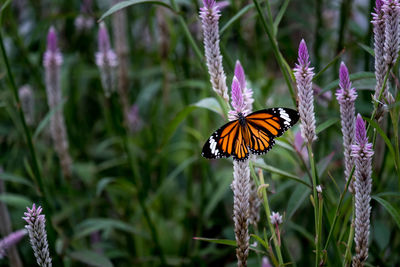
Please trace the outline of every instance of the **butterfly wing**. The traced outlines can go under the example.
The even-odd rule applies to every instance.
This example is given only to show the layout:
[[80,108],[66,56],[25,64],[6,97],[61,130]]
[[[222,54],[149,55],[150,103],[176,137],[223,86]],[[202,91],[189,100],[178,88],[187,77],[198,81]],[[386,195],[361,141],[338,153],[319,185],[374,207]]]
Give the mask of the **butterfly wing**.
[[237,136],[241,128],[237,119],[228,123],[224,125],[212,134],[205,144],[202,151],[202,156],[206,158],[211,159],[226,157],[230,157],[234,151]]
[[246,132],[249,137],[249,143],[248,145],[251,152],[255,154],[265,154],[271,149],[274,144],[274,138],[281,136],[284,132],[295,124],[299,120],[299,115],[297,111],[292,109],[286,108],[273,108],[256,111],[252,113],[245,117],[247,124]]

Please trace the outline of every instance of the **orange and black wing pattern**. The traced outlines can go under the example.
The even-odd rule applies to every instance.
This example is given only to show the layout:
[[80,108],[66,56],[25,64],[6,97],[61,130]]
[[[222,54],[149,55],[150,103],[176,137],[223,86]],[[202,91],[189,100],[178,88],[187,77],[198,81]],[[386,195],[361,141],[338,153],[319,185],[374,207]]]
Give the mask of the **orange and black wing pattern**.
[[242,133],[238,120],[234,120],[224,125],[212,134],[205,144],[202,151],[202,156],[206,158],[211,159],[226,157],[230,157],[234,151],[238,137],[239,133]]
[[272,108],[257,111],[241,118],[242,124],[238,120],[232,121],[226,124],[212,134],[205,144],[202,151],[202,156],[206,158],[211,159],[233,156],[234,160],[241,161],[247,159],[249,155],[249,151],[254,154],[265,154],[271,149],[274,144],[274,138],[280,136],[297,122],[299,118],[299,114],[296,110],[285,108]]
[[273,108],[256,111],[252,113],[245,117],[247,125],[247,130],[249,138],[248,146],[251,152],[258,155],[267,153],[271,149],[274,144],[274,138],[280,136],[297,122],[299,118],[299,115],[297,111],[292,109],[286,108]]

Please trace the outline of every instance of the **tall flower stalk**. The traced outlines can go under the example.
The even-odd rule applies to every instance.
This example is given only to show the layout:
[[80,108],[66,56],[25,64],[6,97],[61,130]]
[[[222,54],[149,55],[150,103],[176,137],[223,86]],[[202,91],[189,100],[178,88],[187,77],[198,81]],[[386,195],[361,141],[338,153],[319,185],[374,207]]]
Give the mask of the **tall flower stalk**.
[[47,234],[45,228],[45,215],[41,214],[42,210],[40,206],[36,208],[36,204],[33,204],[32,208],[27,208],[27,212],[24,213],[25,217],[22,218],[27,222],[25,227],[28,232],[32,249],[33,249],[36,260],[39,266],[44,267],[52,267],[52,260],[50,256],[49,247],[47,239]]
[[118,66],[118,62],[117,57],[114,51],[112,50],[108,33],[107,29],[104,22],[100,23],[100,28],[98,34],[98,52],[95,53],[96,63],[100,71],[101,80],[104,91],[106,97],[110,97],[112,93],[116,88],[116,78],[115,80],[116,72],[116,67]]
[[[128,124],[129,104],[129,79],[128,75],[129,65],[129,49],[127,37],[128,36],[127,23],[127,18],[126,9],[121,9],[112,16],[113,35],[115,44],[115,50],[118,58],[117,77],[118,81],[117,88],[119,96],[120,103],[122,108],[125,126],[129,125]],[[122,1],[120,0],[113,0],[114,5]]]
[[43,64],[45,68],[46,91],[49,108],[54,111],[54,115],[50,118],[50,129],[56,152],[60,160],[60,163],[64,177],[71,177],[71,167],[72,161],[68,149],[68,143],[66,127],[62,110],[64,110],[59,106],[62,105],[62,95],[60,81],[60,69],[63,59],[57,45],[57,39],[55,30],[52,26],[48,32],[47,41],[47,49],[44,55]]
[[[350,175],[354,164],[354,160],[351,156],[351,146],[353,142],[355,125],[355,102],[357,95],[355,88],[353,88],[351,83],[348,70],[345,64],[342,62],[340,66],[339,75],[339,85],[340,89],[337,90],[336,95],[338,101],[340,106],[341,128],[343,136],[344,158],[344,164],[345,168],[344,172],[346,179],[346,183]],[[349,191],[353,193],[353,186],[351,180],[349,186]]]
[[225,100],[226,104],[229,102],[228,89],[226,83],[226,76],[223,67],[222,61],[222,57],[219,45],[220,41],[219,32],[219,23],[220,11],[219,7],[214,0],[203,0],[204,7],[200,8],[200,17],[202,22],[203,34],[204,38],[203,38],[206,60],[211,83],[214,91]]
[[368,140],[364,121],[359,113],[356,120],[355,138],[354,143],[352,146],[352,155],[355,160],[355,180],[354,184],[355,196],[355,234],[354,239],[356,246],[356,254],[353,258],[353,266],[364,266],[364,263],[368,256],[368,242],[370,223],[371,206],[370,206],[372,182],[371,176],[372,170],[371,166],[373,153],[372,144],[368,142]]
[[[238,266],[247,266],[247,261],[249,250],[249,233],[248,228],[250,216],[250,193],[251,191],[249,161],[248,159],[244,161],[238,161],[234,160],[233,166],[234,168],[233,177],[233,181],[231,185],[234,197],[233,217],[235,228],[235,236],[237,244],[236,254],[238,261]],[[234,109],[229,112],[229,117],[233,119],[237,119],[238,114],[242,113],[245,117],[251,109],[251,104],[250,109],[243,96],[244,86],[244,73],[239,62],[236,66],[235,74],[238,73],[238,76],[234,75],[233,79],[231,91],[232,100],[231,104]]]
[[307,144],[308,157],[310,162],[311,172],[311,176],[313,184],[313,193],[312,197],[314,208],[315,236],[315,244],[316,250],[315,267],[320,264],[321,256],[320,258],[321,252],[321,216],[320,209],[323,209],[319,202],[316,189],[318,183],[318,179],[314,155],[312,151],[312,142],[317,139],[316,132],[314,106],[314,99],[312,85],[312,79],[314,75],[313,69],[310,65],[309,55],[305,41],[301,40],[298,51],[298,62],[294,69],[294,74],[296,79],[298,102],[298,106],[301,122],[300,127],[301,131],[301,135]]
[[314,99],[312,85],[312,79],[314,75],[312,66],[310,68],[310,63],[309,56],[306,44],[304,40],[301,40],[298,51],[298,63],[294,69],[294,73],[296,80],[298,99],[298,107],[300,115],[301,123],[300,127],[303,139],[307,141],[310,144],[317,139],[315,131]]

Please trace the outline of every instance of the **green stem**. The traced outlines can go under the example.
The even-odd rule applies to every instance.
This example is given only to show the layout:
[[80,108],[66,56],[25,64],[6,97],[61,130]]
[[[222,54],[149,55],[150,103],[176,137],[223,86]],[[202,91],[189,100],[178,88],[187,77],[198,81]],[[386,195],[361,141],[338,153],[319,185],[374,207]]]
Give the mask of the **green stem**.
[[205,66],[203,62],[203,56],[198,46],[189,30],[189,29],[184,19],[179,10],[179,8],[177,4],[176,5],[175,0],[170,0],[171,5],[178,15],[178,20],[183,30],[185,35],[193,49],[198,58],[202,64],[201,64],[204,69],[205,67]]
[[280,52],[276,38],[274,36],[273,32],[270,31],[272,30],[274,26],[272,21],[272,24],[268,25],[266,21],[262,11],[260,5],[257,0],[253,0],[262,23],[263,27],[266,32],[271,44],[273,52],[275,56],[280,69],[284,77],[285,81],[287,85],[293,101],[294,105],[296,105],[296,98],[292,83],[291,77],[292,77],[285,66],[287,66],[287,64]]
[[347,191],[352,177],[355,170],[355,169],[354,165],[349,176],[348,178],[347,176],[347,182],[343,191],[341,195],[340,196],[339,202],[336,208],[336,209],[333,222],[330,229],[326,242],[324,248],[324,250],[327,250],[331,237],[335,228],[335,227],[337,220],[340,216],[340,210],[344,197],[344,196]]
[[[271,222],[270,218],[271,214],[268,201],[267,194],[267,188],[263,188],[262,193],[263,198],[263,202],[267,219],[268,224],[272,235],[275,248],[278,258],[279,262],[279,266],[283,266],[283,260],[280,248],[275,231],[274,227]],[[261,186],[265,185],[264,178],[262,174],[262,172],[259,173],[261,173],[259,176],[260,180],[260,184]],[[265,241],[268,242],[268,240]]]
[[318,180],[313,152],[312,151],[312,147],[311,143],[308,143],[307,148],[310,162],[311,170],[313,185],[313,190],[314,210],[315,230],[316,238],[315,242],[316,248],[316,255],[315,266],[318,267],[319,263],[320,255],[320,241],[319,232],[318,221],[320,216],[319,215],[319,211],[318,209],[319,205],[319,201],[317,195],[316,187],[318,184]]
[[[13,94],[16,105],[21,123],[22,123],[26,141],[28,145],[29,150],[32,160],[32,167],[34,176],[33,179],[35,183],[39,188],[39,192],[42,198],[44,211],[46,212],[48,224],[48,238],[51,245],[49,246],[52,251],[55,246],[56,234],[52,220],[53,206],[50,205],[49,195],[44,185],[41,173],[39,166],[38,159],[34,145],[32,140],[32,136],[26,122],[25,116],[22,109],[22,105],[19,96],[18,91],[10,66],[7,54],[6,53],[3,40],[2,32],[0,29],[0,43],[1,51],[7,71],[8,78],[11,85],[11,89]],[[61,261],[58,257],[53,259],[56,264],[61,264]]]
[[[355,210],[353,207],[352,216],[352,221],[350,230],[346,247],[346,250],[343,263],[343,266],[346,266],[347,262],[351,262],[351,249],[353,240],[354,232],[354,228]],[[352,201],[352,207],[356,206],[355,205],[355,199],[353,196]]]
[[[322,193],[318,193],[321,194],[321,198],[320,199],[318,195],[318,199],[318,216],[318,231],[317,242],[319,245],[317,246],[321,247],[322,224],[323,206],[323,202]],[[318,265],[319,267],[319,263],[321,260],[320,258],[319,260]]]

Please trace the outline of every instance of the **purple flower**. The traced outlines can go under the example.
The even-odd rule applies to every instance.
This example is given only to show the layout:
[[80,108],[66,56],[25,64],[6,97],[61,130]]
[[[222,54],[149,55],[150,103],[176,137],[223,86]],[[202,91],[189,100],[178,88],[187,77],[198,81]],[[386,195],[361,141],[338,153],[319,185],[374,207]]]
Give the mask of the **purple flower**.
[[93,27],[94,23],[94,19],[89,15],[92,13],[92,1],[90,0],[83,0],[83,2],[81,6],[81,14],[76,17],[74,24],[78,31],[84,31],[89,30]]
[[312,79],[314,75],[313,70],[310,66],[309,56],[306,44],[303,39],[300,43],[298,53],[298,63],[294,69],[297,87],[298,91],[299,109],[300,116],[301,120],[301,125],[300,125],[302,136],[308,143],[312,143],[313,141],[317,139],[315,131],[315,126],[314,101],[312,85]]
[[252,104],[254,101],[253,96],[252,98],[253,92],[251,88],[247,88],[246,84],[245,75],[244,71],[239,61],[236,62],[236,63],[233,81],[232,83],[231,92],[232,99],[231,103],[234,110],[229,111],[228,116],[230,120],[234,120],[238,118],[238,113],[242,113],[243,117],[247,115],[252,112]]
[[99,67],[102,85],[105,92],[106,97],[110,97],[110,96],[116,89],[116,68],[118,65],[117,55],[115,53],[111,48],[109,36],[105,24],[100,22],[100,28],[98,32],[98,51],[95,55],[96,61],[96,65]]
[[50,129],[55,149],[59,158],[64,177],[70,177],[71,166],[72,162],[68,149],[69,145],[68,144],[67,134],[64,117],[62,111],[63,109],[58,107],[62,104],[62,96],[60,78],[60,68],[62,61],[62,55],[58,50],[56,33],[54,27],[51,27],[48,33],[47,40],[47,49],[44,55],[43,63],[45,67],[45,79],[47,99],[48,105],[50,110],[55,110],[53,115],[50,120]]
[[278,213],[280,212],[272,212],[272,214],[270,216],[271,224],[276,225],[282,224],[283,220],[282,221],[282,216]]
[[45,228],[45,215],[41,215],[42,209],[40,206],[37,209],[34,203],[32,208],[27,208],[28,211],[24,213],[25,217],[23,217],[27,224],[25,227],[27,229],[30,239],[31,246],[34,252],[35,257],[39,266],[46,267],[52,267],[52,260],[50,257],[47,238],[47,234]]
[[28,232],[24,229],[22,229],[12,233],[0,240],[0,259],[1,259],[6,255],[6,251],[11,247],[17,244],[27,233]]
[[63,59],[61,54],[58,50],[57,42],[57,38],[55,30],[53,26],[51,26],[48,33],[47,38],[47,49],[44,55],[43,64],[46,68],[50,68],[54,67],[59,66],[62,64]]
[[219,22],[220,12],[219,7],[214,0],[203,0],[204,6],[200,10],[200,17],[202,22],[203,34],[203,38],[206,60],[211,83],[214,91],[224,99],[229,104],[229,100],[228,89],[226,83],[226,77],[225,73],[223,69],[222,60],[222,56],[220,50],[219,44],[220,40],[219,33]]
[[246,266],[249,250],[249,240],[250,238],[248,229],[250,209],[250,171],[249,167],[248,160],[244,161],[238,161],[234,160],[234,172],[233,174],[234,178],[231,186],[234,196],[233,218],[235,227],[235,238],[237,243],[236,254],[238,261],[238,266]]
[[264,256],[262,259],[262,265],[260,266],[265,267],[272,267],[272,266],[268,258],[269,257]]
[[[343,136],[344,158],[344,163],[345,169],[344,173],[347,182],[347,178],[348,179],[354,164],[354,160],[351,156],[351,146],[353,142],[355,125],[355,102],[357,95],[355,88],[353,88],[349,77],[349,73],[347,68],[343,62],[342,62],[340,66],[339,75],[339,85],[340,89],[337,90],[336,95],[338,101],[340,106],[341,122],[341,128]],[[353,192],[353,187],[352,182],[350,182],[349,189],[350,192]]]
[[362,266],[368,256],[368,242],[370,223],[371,206],[370,205],[372,182],[371,176],[372,172],[372,158],[373,154],[372,145],[368,140],[364,122],[360,114],[358,113],[356,121],[355,137],[351,155],[355,160],[355,180],[354,184],[355,196],[355,234],[354,238],[356,247],[356,254],[353,258],[353,266]]
[[398,0],[384,0],[381,7],[383,11],[383,18],[385,22],[385,40],[384,44],[385,56],[386,63],[390,66],[396,62],[399,50],[400,42],[400,30],[399,26],[400,20],[400,4]]

